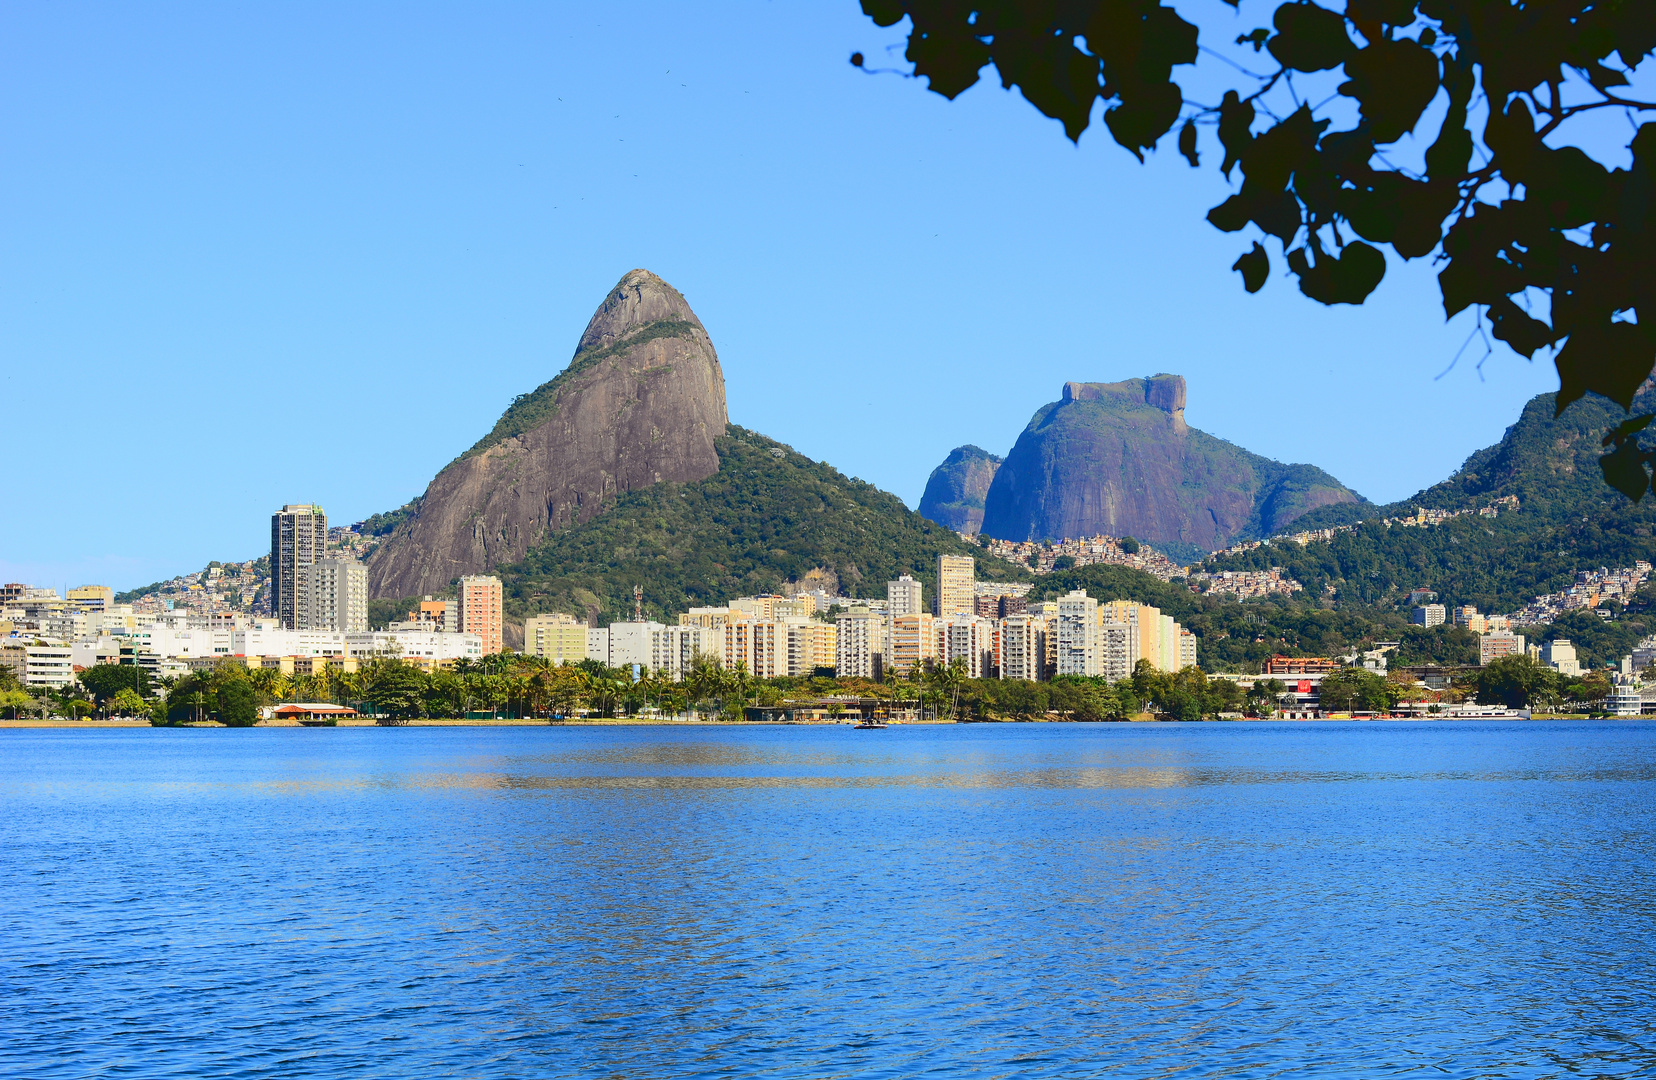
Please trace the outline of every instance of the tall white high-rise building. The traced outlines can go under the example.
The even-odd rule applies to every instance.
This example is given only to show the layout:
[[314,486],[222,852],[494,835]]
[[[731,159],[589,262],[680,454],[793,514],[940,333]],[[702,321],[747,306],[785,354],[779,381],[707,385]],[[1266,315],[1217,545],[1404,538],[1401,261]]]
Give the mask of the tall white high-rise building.
[[903,574],[896,580],[887,583],[888,614],[893,616],[915,614],[919,614],[923,612],[922,585],[908,574]]
[[1097,601],[1078,588],[1057,601],[1058,640],[1056,674],[1092,676],[1103,674],[1098,640],[1100,626]]
[[351,633],[368,632],[368,593],[366,567],[350,557],[318,560],[298,568],[300,606],[297,629],[330,630]]
[[299,629],[305,603],[301,595],[299,569],[325,557],[327,522],[323,508],[309,504],[288,504],[272,516],[270,564],[271,584],[271,611],[285,629]]
[[883,676],[886,649],[884,616],[864,609],[857,609],[837,615],[836,623],[836,673],[839,678],[856,677],[879,679]]
[[991,677],[995,661],[995,644],[996,622],[985,617],[975,616],[952,616],[942,621],[940,662],[950,664],[957,659],[963,660],[965,677],[977,679]]
[[1039,615],[1008,615],[1000,621],[998,648],[1000,675],[1001,679],[1019,679],[1029,681],[1041,681],[1045,675],[1047,624]]

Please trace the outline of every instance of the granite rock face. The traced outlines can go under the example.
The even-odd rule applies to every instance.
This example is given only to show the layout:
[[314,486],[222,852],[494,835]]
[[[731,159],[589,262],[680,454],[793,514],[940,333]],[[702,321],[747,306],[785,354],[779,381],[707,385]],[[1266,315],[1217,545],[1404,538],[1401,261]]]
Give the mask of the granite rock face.
[[1360,501],[1360,497],[1323,471],[1308,465],[1284,465],[1188,426],[1185,421],[1186,385],[1182,376],[1163,374],[1115,383],[1065,383],[1060,400],[1039,409],[995,475],[986,498],[982,530],[988,536],[1014,540],[1074,538],[1102,534],[1133,537],[1155,544],[1216,550],[1239,540],[1268,536],[1309,511],[1327,505]]
[[931,474],[918,507],[921,516],[964,534],[975,535],[980,531],[983,521],[985,500],[992,481],[1003,459],[973,445],[966,445],[953,450]]
[[457,576],[485,572],[520,559],[547,534],[590,519],[622,493],[665,481],[688,482],[704,479],[720,468],[713,439],[724,434],[728,419],[722,370],[709,336],[680,293],[651,272],[634,269],[613,288],[590,321],[566,370],[533,392],[517,397],[490,433],[438,474],[404,520],[368,563],[370,591],[376,597],[401,597],[441,591]]

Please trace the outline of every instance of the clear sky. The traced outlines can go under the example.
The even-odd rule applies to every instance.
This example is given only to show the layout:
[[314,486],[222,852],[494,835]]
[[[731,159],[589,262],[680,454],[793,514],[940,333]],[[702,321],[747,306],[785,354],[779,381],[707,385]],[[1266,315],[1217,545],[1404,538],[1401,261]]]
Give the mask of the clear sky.
[[1376,502],[1400,498],[1441,479],[1510,424],[1530,396],[1557,388],[1552,365],[1498,352],[1477,371],[1472,355],[1439,379],[1472,327],[1466,315],[1446,326],[1428,264],[1397,265],[1366,307],[1323,309],[1280,274],[1251,298],[1229,266],[1249,242],[1214,230],[1202,216],[1228,193],[1215,169],[1192,170],[1168,147],[1141,167],[1096,125],[1077,146],[993,77],[950,104],[912,80],[857,72],[846,58],[860,48],[877,64],[900,33],[873,27],[852,0],[714,4],[48,4],[0,2],[0,384],[9,449],[0,519],[0,580],[129,587],[267,549],[269,514],[285,502],[318,501],[338,523],[401,505],[490,427],[508,402],[562,370],[596,304],[629,268],[648,267],[681,289],[708,329],[724,364],[731,418],[917,503],[927,475],[952,447],[970,442],[1002,454],[1065,380],[1111,381],[1169,370],[1188,378],[1190,423],[1263,455],[1322,466]]

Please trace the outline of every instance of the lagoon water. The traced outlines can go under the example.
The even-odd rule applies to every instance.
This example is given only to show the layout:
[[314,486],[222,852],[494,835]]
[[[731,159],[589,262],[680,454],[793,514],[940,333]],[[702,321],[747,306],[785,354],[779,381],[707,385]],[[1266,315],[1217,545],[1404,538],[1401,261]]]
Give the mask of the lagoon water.
[[861,733],[845,727],[642,727],[2,731],[0,745],[0,1075],[52,1077],[1334,1077],[1624,1077],[1656,1075],[1656,724],[1644,722],[920,726]]

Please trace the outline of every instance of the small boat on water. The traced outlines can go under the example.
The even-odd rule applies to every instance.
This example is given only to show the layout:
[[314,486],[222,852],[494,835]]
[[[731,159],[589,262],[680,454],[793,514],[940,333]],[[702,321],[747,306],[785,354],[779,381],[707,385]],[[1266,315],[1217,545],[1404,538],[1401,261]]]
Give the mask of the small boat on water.
[[854,730],[884,730],[889,726],[885,722],[874,720],[865,720],[852,726]]

